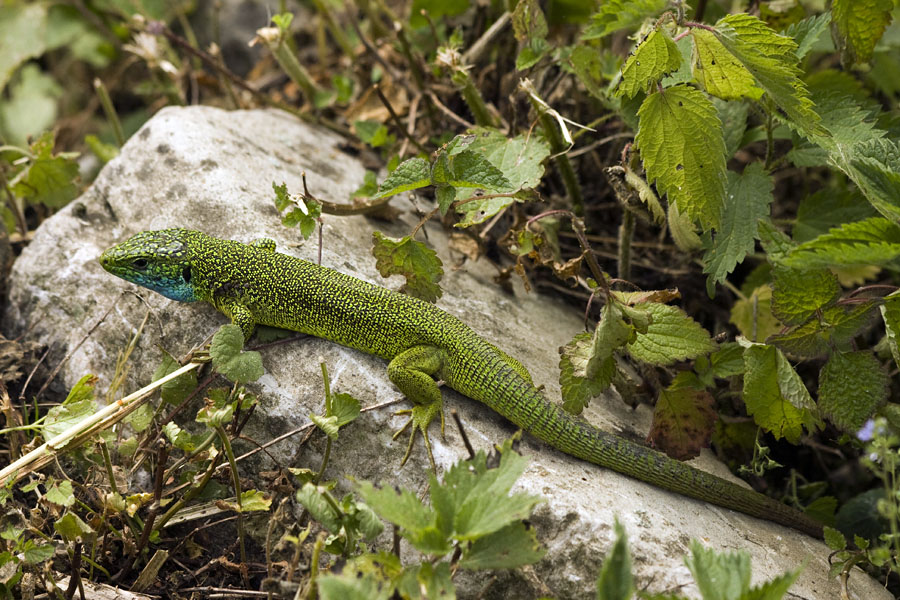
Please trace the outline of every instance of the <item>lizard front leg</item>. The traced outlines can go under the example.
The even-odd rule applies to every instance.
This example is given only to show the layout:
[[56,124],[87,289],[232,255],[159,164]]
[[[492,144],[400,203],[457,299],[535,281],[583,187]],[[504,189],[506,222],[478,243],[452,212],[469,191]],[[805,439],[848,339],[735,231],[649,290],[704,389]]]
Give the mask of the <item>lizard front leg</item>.
[[412,409],[400,411],[396,414],[409,414],[410,418],[403,427],[394,434],[394,440],[411,426],[410,439],[401,465],[406,463],[410,455],[417,432],[421,432],[432,468],[436,470],[427,429],[434,417],[440,415],[442,437],[444,432],[444,421],[441,392],[433,376],[440,373],[443,367],[445,352],[436,346],[422,345],[410,348],[395,356],[388,365],[388,377],[414,405]]

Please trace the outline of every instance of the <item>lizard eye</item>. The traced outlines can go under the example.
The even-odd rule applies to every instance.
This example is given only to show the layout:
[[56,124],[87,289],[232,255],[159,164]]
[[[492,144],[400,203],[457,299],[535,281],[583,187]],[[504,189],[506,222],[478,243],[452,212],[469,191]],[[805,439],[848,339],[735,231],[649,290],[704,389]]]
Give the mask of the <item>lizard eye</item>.
[[132,267],[139,270],[145,270],[148,265],[147,259],[143,258],[138,258],[132,262]]
[[191,279],[191,271],[190,267],[185,267],[183,271],[182,276],[183,278],[186,283],[190,283]]

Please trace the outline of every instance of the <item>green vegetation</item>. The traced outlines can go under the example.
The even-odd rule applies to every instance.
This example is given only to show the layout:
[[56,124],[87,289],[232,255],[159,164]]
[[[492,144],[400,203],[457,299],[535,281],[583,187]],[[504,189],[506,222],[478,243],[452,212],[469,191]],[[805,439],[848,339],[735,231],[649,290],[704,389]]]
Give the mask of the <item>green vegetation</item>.
[[[8,2],[0,10],[0,209],[11,244],[27,244],[35,227],[78,195],[132,133],[162,105],[276,106],[344,135],[350,145],[384,167],[342,204],[270,181],[283,222],[309,239],[323,220],[358,213],[393,219],[391,208],[415,192],[435,203],[400,240],[375,232],[372,253],[380,274],[405,278],[405,292],[432,302],[441,297],[442,261],[419,232],[426,221],[439,219],[456,233],[450,244],[471,259],[486,254],[497,260],[502,285],[517,276],[530,288],[562,290],[591,322],[562,349],[559,366],[563,406],[577,414],[612,385],[628,403],[655,403],[650,441],[675,458],[690,459],[710,444],[733,468],[750,474],[771,493],[826,521],[836,577],[859,565],[900,591],[900,414],[896,374],[900,365],[900,75],[900,8],[890,0],[752,2],[748,14],[731,1],[619,0],[452,0],[287,3],[255,39],[259,63],[252,76],[236,75],[221,58],[218,29],[196,31],[192,3],[112,0],[86,3]],[[157,553],[199,552],[190,540],[166,541],[162,532],[197,506],[236,516],[235,568],[220,566],[233,585],[258,589],[264,575],[247,569],[243,514],[261,510],[270,515],[270,534],[282,536],[277,575],[310,597],[451,596],[456,570],[514,568],[540,559],[540,541],[524,523],[537,499],[508,491],[524,465],[507,442],[495,460],[479,452],[430,483],[429,501],[360,481],[340,499],[322,473],[361,408],[355,399],[326,389],[325,411],[310,418],[328,440],[323,464],[283,478],[278,497],[305,507],[299,524],[269,493],[243,489],[232,446],[256,400],[242,387],[264,373],[258,353],[244,352],[241,332],[226,326],[207,349],[179,359],[166,355],[151,387],[115,412],[99,415],[98,406],[117,398],[137,339],[121,353],[105,402],[95,399],[96,379],[88,375],[49,408],[25,382],[38,359],[28,343],[8,341],[4,351],[18,367],[3,372],[3,389],[20,402],[1,402],[6,463],[27,455],[29,435],[67,452],[70,468],[62,472],[48,459],[16,464],[18,482],[0,486],[0,502],[11,514],[0,523],[0,595],[10,597],[61,570],[135,590],[178,570]],[[733,578],[734,598],[781,598],[796,572],[750,590],[748,558],[695,548],[687,561],[704,598],[717,598],[710,584],[721,571]],[[621,531],[598,581],[598,598],[628,598],[635,588]],[[146,464],[154,476],[151,492],[125,496],[117,489],[120,470]],[[385,519],[419,555],[403,558],[378,543]],[[113,450],[111,426],[125,418],[130,428]],[[266,539],[268,583],[273,582],[274,540]],[[226,487],[212,477],[228,462],[232,478]],[[277,83],[261,93],[253,80],[275,74]],[[195,421],[173,420],[190,404]]]

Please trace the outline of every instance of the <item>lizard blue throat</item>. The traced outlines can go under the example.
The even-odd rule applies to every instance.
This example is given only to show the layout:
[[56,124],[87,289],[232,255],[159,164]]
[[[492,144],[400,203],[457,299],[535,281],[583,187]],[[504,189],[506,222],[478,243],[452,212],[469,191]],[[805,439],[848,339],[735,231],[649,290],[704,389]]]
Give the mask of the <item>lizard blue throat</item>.
[[188,230],[170,229],[153,232],[141,232],[124,242],[105,251],[99,259],[101,266],[107,271],[116,276],[161,294],[175,301],[191,302],[199,300],[192,282],[193,278],[188,245],[184,235]]

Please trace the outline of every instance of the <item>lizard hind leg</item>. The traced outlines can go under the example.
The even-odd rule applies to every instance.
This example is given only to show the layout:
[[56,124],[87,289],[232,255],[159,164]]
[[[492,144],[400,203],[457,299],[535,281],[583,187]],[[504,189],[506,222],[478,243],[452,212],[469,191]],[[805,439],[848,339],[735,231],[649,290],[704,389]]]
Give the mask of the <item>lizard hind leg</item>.
[[441,372],[444,361],[444,351],[435,346],[421,345],[407,349],[396,356],[388,364],[388,377],[413,404],[413,408],[395,413],[411,415],[403,427],[394,434],[394,440],[411,427],[409,442],[401,465],[405,464],[410,456],[417,432],[422,434],[432,469],[436,469],[427,428],[433,419],[440,414],[442,437],[444,433],[444,417],[442,409],[442,398],[440,389],[433,377]]

